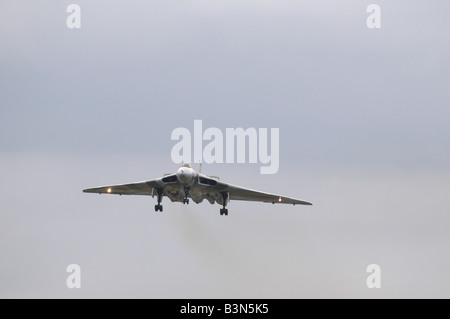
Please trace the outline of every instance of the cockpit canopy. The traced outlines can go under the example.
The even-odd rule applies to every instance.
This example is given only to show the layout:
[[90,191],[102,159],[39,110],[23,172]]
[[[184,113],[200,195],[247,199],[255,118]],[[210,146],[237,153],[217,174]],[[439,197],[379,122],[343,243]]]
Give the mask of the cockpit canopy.
[[189,163],[185,163],[184,162],[183,167],[191,168],[191,165]]

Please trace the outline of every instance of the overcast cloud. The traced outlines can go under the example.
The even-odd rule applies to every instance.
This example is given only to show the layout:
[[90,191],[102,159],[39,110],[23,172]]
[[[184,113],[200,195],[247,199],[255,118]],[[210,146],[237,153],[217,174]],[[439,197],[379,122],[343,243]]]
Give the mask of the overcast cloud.
[[[382,29],[373,30],[366,27],[366,8],[372,1],[76,1],[81,7],[82,29],[72,31],[66,27],[66,8],[72,1],[1,1],[0,7],[0,297],[64,297],[237,298],[363,297],[450,297],[450,216],[450,124],[450,29],[448,1],[375,1],[382,7]],[[202,119],[204,127],[280,128],[280,169],[276,175],[259,175],[260,164],[204,164],[204,172],[239,185],[313,201],[314,207],[275,206],[259,203],[230,202],[228,218],[219,215],[219,206],[172,203],[164,199],[164,213],[153,213],[155,199],[144,197],[99,196],[80,192],[83,188],[155,178],[178,169],[170,158],[172,130],[178,127],[193,129],[194,119]],[[82,270],[82,289],[69,290],[66,286],[66,265],[78,263]],[[379,264],[382,270],[382,289],[371,290],[366,287],[366,265]]]

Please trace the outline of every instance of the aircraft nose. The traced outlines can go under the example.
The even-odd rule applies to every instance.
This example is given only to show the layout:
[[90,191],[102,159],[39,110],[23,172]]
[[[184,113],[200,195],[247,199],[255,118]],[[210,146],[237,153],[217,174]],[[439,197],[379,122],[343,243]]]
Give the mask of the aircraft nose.
[[180,182],[185,183],[191,182],[192,178],[192,174],[191,174],[190,170],[182,168],[180,168],[179,170],[178,168],[177,174],[176,174]]

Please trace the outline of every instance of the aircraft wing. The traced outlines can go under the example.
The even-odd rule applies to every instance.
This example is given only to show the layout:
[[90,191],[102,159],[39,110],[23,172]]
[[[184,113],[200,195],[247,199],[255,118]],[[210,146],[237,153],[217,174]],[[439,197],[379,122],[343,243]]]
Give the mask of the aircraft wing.
[[288,197],[279,195],[262,192],[238,186],[232,185],[228,185],[227,190],[229,194],[230,200],[234,200],[253,201],[273,203],[290,204],[297,205],[295,204],[304,205],[312,205],[312,203],[298,199]]
[[280,195],[267,193],[246,188],[217,181],[205,175],[201,175],[199,181],[198,187],[201,189],[201,193],[211,202],[214,200],[220,204],[223,204],[221,193],[227,192],[230,200],[256,201],[259,202],[275,203],[299,205],[313,205],[309,202]]
[[82,192],[89,193],[107,194],[130,195],[152,195],[153,190],[158,184],[157,180],[136,183],[117,185],[105,186],[94,188],[86,189]]
[[82,190],[86,193],[108,194],[129,195],[138,195],[157,196],[157,189],[163,189],[163,196],[167,196],[172,201],[183,201],[184,197],[184,192],[174,173],[157,179],[135,183],[116,185],[104,186]]
[[[192,191],[190,196],[197,203],[204,199],[208,199],[211,203],[216,202],[223,205],[222,193],[227,192],[230,200],[237,200],[263,202],[276,204],[313,205],[309,202],[280,195],[267,193],[225,183],[214,180],[206,176],[202,175],[199,180],[199,184]],[[184,193],[181,186],[178,181],[176,175],[172,174],[158,179],[135,183],[105,186],[82,190],[86,193],[108,194],[129,195],[139,195],[156,196],[156,188],[164,190],[163,196],[169,197],[171,201],[183,201],[184,197]]]

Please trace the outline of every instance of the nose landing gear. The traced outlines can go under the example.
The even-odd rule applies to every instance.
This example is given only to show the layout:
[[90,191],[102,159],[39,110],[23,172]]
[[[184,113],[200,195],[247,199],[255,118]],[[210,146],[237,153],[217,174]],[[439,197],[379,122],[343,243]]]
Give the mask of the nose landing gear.
[[188,197],[190,189],[191,188],[185,188],[184,191],[185,192],[185,196],[183,200],[183,204],[189,204],[189,200]]

